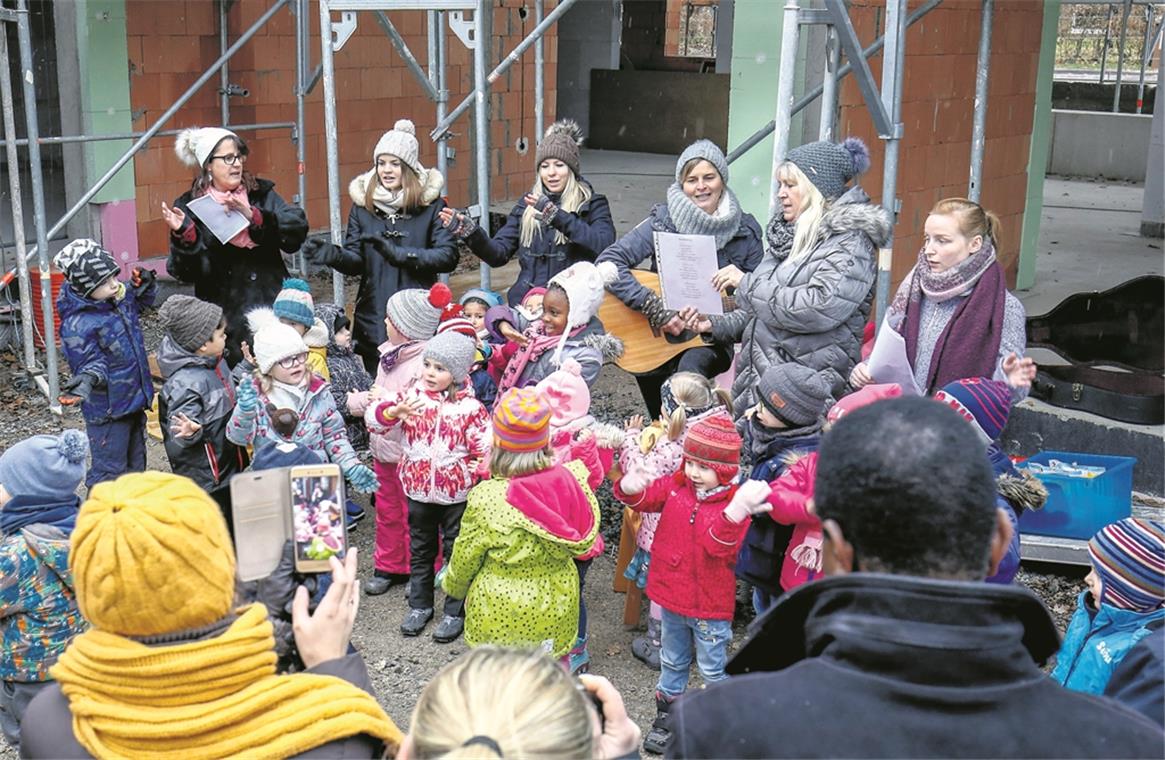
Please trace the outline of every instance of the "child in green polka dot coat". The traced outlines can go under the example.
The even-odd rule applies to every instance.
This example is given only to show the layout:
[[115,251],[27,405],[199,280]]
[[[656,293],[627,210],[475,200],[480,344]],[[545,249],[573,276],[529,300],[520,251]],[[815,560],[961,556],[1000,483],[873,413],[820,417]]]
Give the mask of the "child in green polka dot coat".
[[600,516],[597,500],[587,484],[588,470],[582,462],[554,465],[549,445],[550,410],[544,399],[531,388],[509,390],[495,405],[490,469],[492,478],[471,489],[458,537],[442,583],[447,595],[465,599],[465,639],[470,646],[493,644],[507,647],[540,649],[557,658],[566,658],[576,637],[579,611],[579,583],[574,558],[589,551],[597,538]]

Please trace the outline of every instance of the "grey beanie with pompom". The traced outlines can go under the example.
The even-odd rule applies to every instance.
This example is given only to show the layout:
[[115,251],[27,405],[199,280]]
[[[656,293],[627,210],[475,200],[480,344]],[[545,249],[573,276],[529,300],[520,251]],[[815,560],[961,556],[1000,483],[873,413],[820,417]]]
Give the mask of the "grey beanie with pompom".
[[785,160],[797,166],[816,187],[827,200],[835,199],[843,194],[849,181],[868,170],[870,163],[869,151],[863,141],[855,137],[848,137],[841,143],[818,141],[799,146],[789,151]]
[[48,503],[58,503],[72,499],[86,472],[90,445],[85,434],[75,429],[67,429],[59,435],[36,435],[19,442],[0,455],[0,483],[9,495],[41,499]]

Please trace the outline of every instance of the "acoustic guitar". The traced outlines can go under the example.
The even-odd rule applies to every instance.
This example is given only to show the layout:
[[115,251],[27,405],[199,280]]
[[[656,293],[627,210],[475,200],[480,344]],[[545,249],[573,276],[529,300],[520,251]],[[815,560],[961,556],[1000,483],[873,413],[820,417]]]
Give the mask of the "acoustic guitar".
[[[692,348],[707,345],[700,336],[684,339],[654,330],[642,313],[627,306],[615,295],[608,292],[598,310],[598,315],[607,333],[619,337],[624,345],[624,353],[616,362],[617,366],[633,374],[642,374],[654,371],[682,352]],[[658,273],[633,268],[630,273],[640,284],[658,294],[661,290]],[[734,300],[725,298],[725,312],[734,308]]]

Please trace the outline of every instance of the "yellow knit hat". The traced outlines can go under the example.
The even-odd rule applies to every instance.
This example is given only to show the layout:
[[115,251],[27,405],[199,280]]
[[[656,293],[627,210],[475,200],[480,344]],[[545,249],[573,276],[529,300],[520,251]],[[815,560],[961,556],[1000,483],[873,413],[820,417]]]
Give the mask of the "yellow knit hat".
[[98,630],[133,637],[150,636],[209,625],[229,613],[234,599],[235,558],[226,524],[215,502],[190,479],[166,472],[133,473],[95,486],[81,508],[71,538],[69,565],[73,575],[78,605],[85,618]]

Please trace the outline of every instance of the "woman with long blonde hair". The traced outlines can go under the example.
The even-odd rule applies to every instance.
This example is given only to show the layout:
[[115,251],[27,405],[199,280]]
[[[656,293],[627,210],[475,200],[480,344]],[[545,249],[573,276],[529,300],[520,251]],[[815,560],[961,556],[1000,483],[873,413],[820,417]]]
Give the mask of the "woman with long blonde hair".
[[774,364],[793,361],[826,374],[837,396],[860,357],[861,336],[871,310],[876,269],[874,252],[888,240],[894,223],[887,211],[872,203],[860,186],[846,184],[869,167],[869,154],[863,142],[851,137],[840,143],[820,141],[793,148],[779,170],[781,212],[770,221],[766,234],[768,250],[758,269],[737,279],[737,310],[723,315],[703,316],[688,308],[680,312],[689,327],[719,342],[742,342],[732,393],[738,417],[757,403],[756,387],[765,370]]
[[594,191],[590,183],[581,176],[579,150],[582,140],[581,128],[572,120],[562,120],[550,125],[537,149],[535,158],[536,174],[531,191],[514,206],[501,230],[491,238],[464,212],[449,207],[441,212],[441,219],[481,260],[494,267],[504,266],[517,254],[520,265],[518,279],[507,293],[509,307],[517,306],[532,287],[546,287],[552,277],[578,261],[594,261],[597,255],[616,238],[607,198]]
[[440,197],[445,179],[439,171],[421,165],[414,123],[403,118],[381,137],[372,153],[373,167],[356,176],[349,185],[349,195],[353,203],[342,248],[321,236],[309,239],[302,249],[306,258],[314,263],[329,266],[346,275],[360,277],[352,328],[354,349],[360,355],[368,372],[375,374],[382,350],[390,350],[384,319],[385,304],[398,291],[417,288],[427,290],[436,283],[440,274],[454,271],[459,257],[455,242],[437,216],[446,205]]

